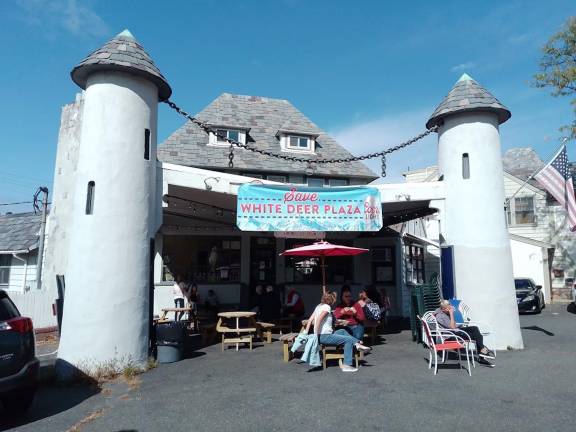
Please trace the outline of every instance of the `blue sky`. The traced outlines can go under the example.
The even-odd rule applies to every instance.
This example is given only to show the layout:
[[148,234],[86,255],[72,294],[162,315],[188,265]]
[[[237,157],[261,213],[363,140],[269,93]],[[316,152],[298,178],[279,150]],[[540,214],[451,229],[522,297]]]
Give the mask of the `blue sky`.
[[[533,147],[544,160],[559,146],[559,125],[568,123],[573,116],[568,99],[551,97],[546,90],[532,88],[529,83],[538,66],[541,45],[576,11],[573,1],[489,1],[468,3],[459,1],[361,2],[288,0],[280,1],[219,1],[9,0],[0,2],[0,36],[3,66],[0,70],[3,98],[0,108],[3,141],[0,162],[0,203],[29,200],[40,183],[51,189],[61,107],[72,101],[78,89],[68,75],[75,63],[127,27],[149,53],[173,87],[173,100],[190,112],[197,112],[223,92],[287,98],[313,121],[332,134],[355,155],[386,148],[423,131],[427,118],[463,72],[467,72],[511,109],[513,118],[501,127],[503,150],[513,147]],[[401,181],[402,171],[436,163],[436,139],[433,135],[403,152],[389,156],[389,181]],[[184,122],[162,105],[159,114],[159,143]],[[30,206],[3,207],[0,212],[30,210]],[[576,159],[576,146],[572,141],[568,148],[570,160]],[[370,165],[378,172],[379,160]]]

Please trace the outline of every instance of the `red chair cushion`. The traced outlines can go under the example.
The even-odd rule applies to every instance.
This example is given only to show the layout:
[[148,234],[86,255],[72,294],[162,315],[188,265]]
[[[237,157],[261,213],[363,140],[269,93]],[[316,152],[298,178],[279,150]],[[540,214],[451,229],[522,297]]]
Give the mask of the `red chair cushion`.
[[441,344],[436,344],[436,351],[439,351],[453,349],[459,349],[466,348],[462,344],[456,341],[447,341]]

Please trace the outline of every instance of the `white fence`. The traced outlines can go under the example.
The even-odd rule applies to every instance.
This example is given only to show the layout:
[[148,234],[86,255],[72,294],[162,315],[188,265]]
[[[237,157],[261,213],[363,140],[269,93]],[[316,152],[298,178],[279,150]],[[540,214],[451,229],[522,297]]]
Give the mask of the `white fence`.
[[54,292],[42,290],[37,291],[33,290],[24,293],[14,292],[9,292],[9,296],[18,308],[22,316],[30,317],[33,321],[34,328],[36,329],[57,326],[57,320],[53,313],[52,305],[55,301],[56,295]]

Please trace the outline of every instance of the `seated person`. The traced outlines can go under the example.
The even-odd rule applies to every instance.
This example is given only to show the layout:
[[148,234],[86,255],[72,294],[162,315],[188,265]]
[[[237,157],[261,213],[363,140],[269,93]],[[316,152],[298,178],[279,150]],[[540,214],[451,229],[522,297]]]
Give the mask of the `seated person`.
[[479,357],[479,363],[489,366],[493,366],[487,359],[494,359],[495,357],[494,353],[483,344],[483,337],[477,326],[467,326],[463,325],[459,327],[455,322],[454,313],[454,308],[448,300],[442,300],[439,308],[433,311],[439,326],[442,328],[459,330],[465,332],[476,345]]
[[364,312],[359,300],[359,302],[354,303],[352,299],[352,294],[349,287],[346,286],[342,288],[340,302],[334,311],[334,316],[338,319],[346,320],[348,323],[346,327],[352,336],[359,340],[362,340],[364,335],[364,327],[363,323],[365,319]]
[[261,301],[260,310],[260,319],[265,322],[270,322],[279,319],[281,315],[281,302],[279,296],[275,293],[272,285],[268,285]]
[[305,311],[305,306],[302,298],[295,288],[291,288],[287,294],[287,298],[285,310],[286,315],[290,317],[295,317],[300,318],[304,315]]
[[318,340],[320,344],[328,346],[344,346],[344,358],[343,363],[340,367],[343,372],[356,372],[358,369],[353,366],[353,352],[354,348],[367,353],[371,348],[365,346],[357,339],[350,335],[343,329],[334,332],[333,327],[333,319],[331,311],[331,306],[336,302],[336,293],[332,292],[328,292],[323,294],[320,304],[315,308],[306,325],[305,332],[308,333],[313,327],[314,333],[318,335]]
[[219,301],[217,296],[214,290],[210,289],[207,296],[205,300],[205,305],[206,309],[214,314],[217,314],[219,309]]

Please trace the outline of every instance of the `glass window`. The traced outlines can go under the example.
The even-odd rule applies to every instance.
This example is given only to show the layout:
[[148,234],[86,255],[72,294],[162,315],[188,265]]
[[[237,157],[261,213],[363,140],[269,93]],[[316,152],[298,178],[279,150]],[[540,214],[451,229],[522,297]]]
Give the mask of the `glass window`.
[[348,180],[346,179],[329,179],[329,185],[332,187],[343,186],[347,186],[348,184]]
[[217,136],[217,142],[221,143],[225,143],[227,142],[223,137],[231,140],[238,141],[239,141],[240,136],[240,132],[238,130],[218,129],[217,128],[217,133],[216,138]]
[[533,197],[516,197],[514,201],[515,207],[515,225],[526,224],[533,224],[535,221]]
[[267,175],[267,180],[284,183],[286,183],[286,176],[276,175]]
[[12,255],[3,254],[1,255],[0,256],[0,285],[9,285],[10,270]]
[[536,219],[534,209],[534,200],[532,196],[526,196],[524,197],[517,197],[509,203],[506,209],[506,220],[509,226],[523,225],[528,224],[536,224]]
[[309,149],[310,145],[309,143],[309,139],[306,137],[293,136],[289,136],[288,143],[288,147],[303,150]]
[[423,246],[412,244],[408,245],[405,245],[404,249],[406,266],[406,282],[408,283],[417,284],[424,283],[425,279],[424,256],[424,250]]
[[320,178],[308,178],[307,181],[307,185],[310,187],[324,187],[324,183],[325,183],[324,179]]

